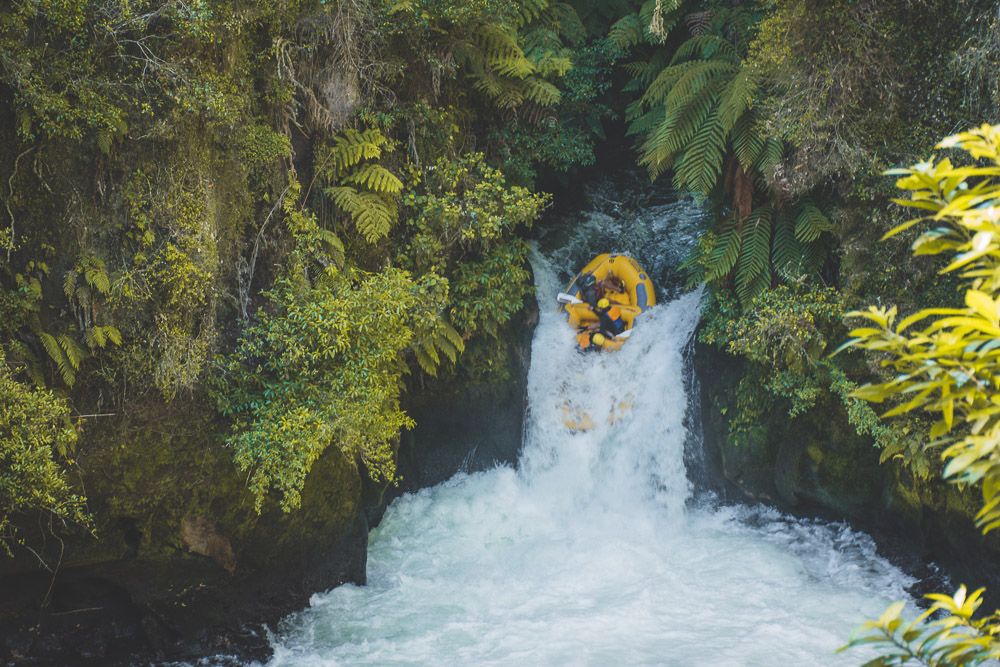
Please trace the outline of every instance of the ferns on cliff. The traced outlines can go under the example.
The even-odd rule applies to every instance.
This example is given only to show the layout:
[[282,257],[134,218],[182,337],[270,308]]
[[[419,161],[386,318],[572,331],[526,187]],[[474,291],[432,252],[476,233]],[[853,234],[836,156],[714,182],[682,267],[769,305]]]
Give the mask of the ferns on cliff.
[[332,184],[323,189],[340,210],[349,215],[359,232],[370,244],[386,237],[398,218],[397,199],[403,187],[402,182],[386,168],[372,161],[381,158],[382,153],[393,150],[389,140],[377,128],[360,131],[348,128],[316,153],[317,171]]
[[687,266],[696,269],[698,279],[722,285],[732,278],[735,270],[735,289],[742,303],[747,304],[771,285],[775,276],[794,281],[819,269],[823,258],[821,234],[832,230],[832,226],[824,214],[807,198],[790,207],[766,203],[760,205],[747,215],[741,215],[734,209],[721,221],[709,247],[698,250]]
[[710,244],[703,244],[688,264],[696,276],[719,284],[731,284],[745,305],[777,278],[797,278],[817,270],[823,257],[821,235],[833,227],[811,200],[796,201],[783,192],[776,176],[786,148],[780,139],[767,135],[755,103],[762,90],[757,71],[744,63],[756,15],[740,7],[690,11],[684,3],[664,0],[644,3],[642,10],[620,19],[609,31],[609,38],[623,49],[658,43],[672,28],[684,38],[672,49],[656,46],[649,57],[625,65],[632,78],[625,88],[642,94],[627,107],[628,132],[638,138],[639,160],[653,179],[670,170],[676,186],[714,201],[724,213]]

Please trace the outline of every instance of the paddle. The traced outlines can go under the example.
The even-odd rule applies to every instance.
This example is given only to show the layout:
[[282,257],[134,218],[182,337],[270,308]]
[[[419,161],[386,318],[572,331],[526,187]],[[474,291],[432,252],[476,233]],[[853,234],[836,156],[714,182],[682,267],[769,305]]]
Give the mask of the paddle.
[[584,303],[582,300],[572,296],[572,295],[565,293],[559,293],[557,296],[557,301],[562,304],[580,304]]

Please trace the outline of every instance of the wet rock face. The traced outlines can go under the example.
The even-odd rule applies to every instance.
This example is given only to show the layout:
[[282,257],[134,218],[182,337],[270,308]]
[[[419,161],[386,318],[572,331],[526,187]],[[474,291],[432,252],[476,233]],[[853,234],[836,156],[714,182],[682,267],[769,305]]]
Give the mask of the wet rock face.
[[522,444],[532,337],[538,318],[537,305],[532,301],[510,330],[508,339],[512,341],[508,359],[509,363],[507,380],[501,383],[464,389],[459,392],[420,397],[405,408],[418,425],[402,435],[398,455],[398,470],[401,481],[398,486],[371,490],[366,495],[367,517],[372,526],[377,525],[390,502],[401,494],[440,484],[458,472],[476,472],[502,464],[516,464]]
[[191,552],[207,556],[224,568],[233,575],[236,564],[236,560],[229,537],[218,525],[206,517],[202,516],[184,517],[181,524],[181,539],[184,544]]
[[964,492],[934,476],[917,480],[909,469],[892,460],[879,464],[880,451],[869,437],[859,436],[849,423],[843,405],[829,394],[808,411],[792,419],[779,404],[762,418],[759,431],[742,447],[727,445],[728,421],[736,407],[733,390],[741,376],[741,361],[715,348],[700,344],[696,346],[695,371],[700,381],[705,456],[723,495],[735,501],[760,501],[796,515],[847,521],[872,535],[883,554],[925,582],[915,593],[946,590],[941,578],[946,575],[956,582],[970,582],[998,592],[986,605],[1000,606],[1000,580],[995,563],[1000,562],[1000,535],[981,536],[972,519],[979,505],[978,491]]
[[0,561],[0,662],[26,665],[129,664],[151,660],[191,659],[222,653],[248,660],[264,660],[271,652],[262,627],[305,605],[312,594],[345,583],[365,584],[368,526],[360,502],[361,486],[357,468],[335,449],[318,460],[305,486],[301,510],[288,515],[273,507],[259,516],[220,480],[214,501],[185,516],[163,518],[162,522],[119,522],[101,531],[101,540],[67,541],[66,558],[49,562],[50,569],[59,564],[57,577],[36,563]]

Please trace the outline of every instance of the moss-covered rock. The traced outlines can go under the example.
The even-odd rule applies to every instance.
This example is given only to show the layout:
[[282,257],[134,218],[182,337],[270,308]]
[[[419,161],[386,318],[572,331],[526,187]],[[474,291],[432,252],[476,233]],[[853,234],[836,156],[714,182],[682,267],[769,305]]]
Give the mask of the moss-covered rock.
[[1000,537],[980,535],[973,521],[981,502],[976,492],[943,482],[937,474],[920,477],[895,458],[879,464],[880,452],[870,436],[859,436],[848,420],[843,404],[834,394],[823,392],[812,409],[791,418],[783,401],[761,401],[767,407],[754,415],[754,427],[734,436],[730,429],[741,426],[735,415],[741,408],[738,391],[746,367],[743,361],[711,346],[700,344],[696,346],[695,367],[700,382],[703,430],[707,459],[730,499],[762,501],[794,514],[849,521],[872,534],[889,555],[910,568],[920,568],[933,562],[957,582],[994,589],[999,585]]
[[317,461],[304,489],[302,509],[292,514],[282,512],[276,503],[257,516],[252,498],[213,435],[210,413],[192,402],[158,417],[129,423],[123,420],[91,430],[90,445],[106,441],[130,444],[122,447],[95,446],[96,457],[82,461],[99,539],[79,535],[62,538],[27,536],[38,556],[59,572],[55,577],[23,550],[16,559],[0,561],[0,587],[9,592],[0,606],[8,660],[35,654],[101,661],[153,650],[168,656],[200,655],[213,650],[225,650],[244,625],[269,622],[306,603],[310,594],[347,582],[364,584],[368,526],[361,508],[361,483],[358,467],[333,448]]

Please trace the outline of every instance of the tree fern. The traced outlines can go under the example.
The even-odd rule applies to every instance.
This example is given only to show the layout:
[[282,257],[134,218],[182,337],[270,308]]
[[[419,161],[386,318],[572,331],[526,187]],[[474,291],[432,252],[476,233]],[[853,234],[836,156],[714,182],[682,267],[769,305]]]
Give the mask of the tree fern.
[[346,176],[344,180],[364,187],[373,192],[383,194],[399,194],[403,188],[402,182],[392,173],[380,165],[376,164],[367,164]]
[[770,267],[771,227],[773,212],[771,205],[763,205],[754,211],[744,225],[743,242],[737,268],[737,292],[742,302],[747,303],[758,293],[770,285]]
[[738,258],[742,241],[740,221],[734,216],[729,216],[722,221],[723,228],[717,239],[714,247],[708,258],[708,264],[706,272],[706,279],[711,282],[725,278],[735,266]]
[[[739,6],[729,7],[715,6],[710,10],[687,15],[690,36],[671,52],[666,48],[655,48],[652,57],[625,65],[631,79],[624,89],[641,94],[625,108],[629,134],[637,137],[639,160],[653,179],[672,169],[675,184],[680,188],[709,197],[724,215],[712,239],[692,262],[710,283],[733,286],[744,305],[770,286],[775,276],[796,279],[819,269],[823,258],[822,233],[833,229],[828,220],[810,200],[790,203],[776,174],[786,148],[779,138],[766,136],[755,103],[761,83],[755,70],[744,64],[756,14]],[[657,5],[671,12],[681,4],[665,1],[645,3],[639,13],[623,17],[609,30],[609,40],[624,49],[652,42],[644,32],[654,19]]]
[[608,38],[611,43],[620,49],[627,49],[637,45],[645,41],[645,25],[637,12],[624,16],[613,24],[610,29],[608,34]]
[[757,119],[755,113],[751,112],[742,115],[735,123],[731,134],[731,142],[734,152],[744,171],[749,172],[764,149],[765,139],[756,126]]
[[677,184],[684,188],[698,192],[709,192],[715,185],[721,171],[726,147],[724,129],[718,121],[718,108],[705,121],[689,143],[681,158],[677,161],[675,180]]
[[720,35],[705,34],[703,35],[696,35],[685,41],[673,54],[672,63],[679,63],[689,59],[698,59],[702,60],[719,59],[738,63],[739,57],[730,41]]
[[325,193],[330,196],[336,205],[351,216],[358,230],[369,243],[373,243],[387,235],[396,221],[398,214],[395,202],[390,202],[384,196],[377,193],[361,192],[350,186],[332,186],[324,189]]

